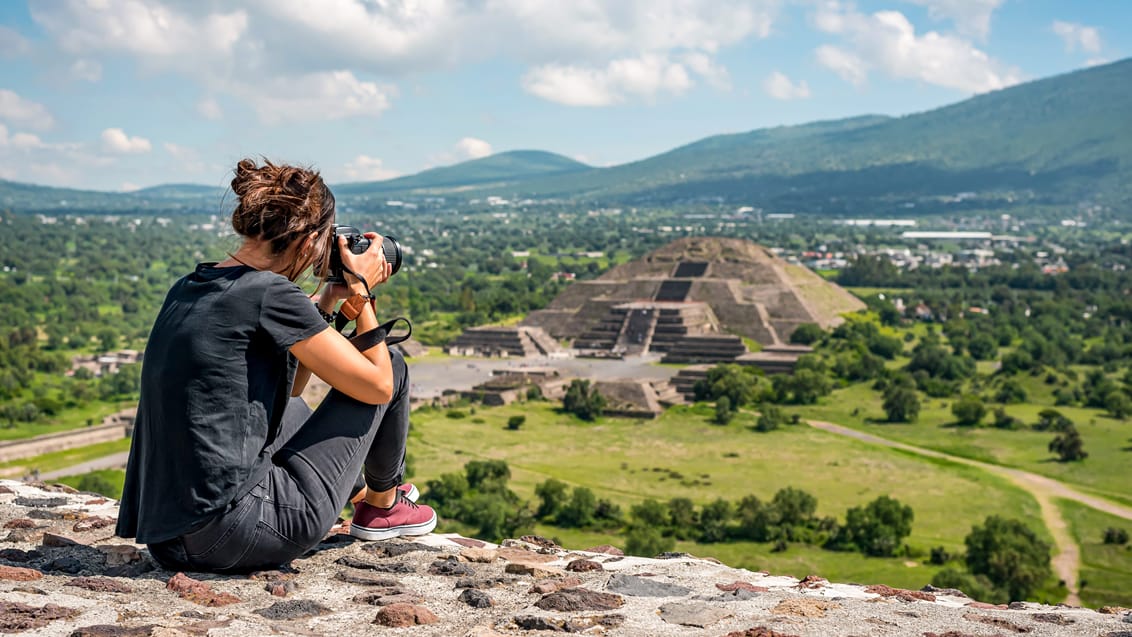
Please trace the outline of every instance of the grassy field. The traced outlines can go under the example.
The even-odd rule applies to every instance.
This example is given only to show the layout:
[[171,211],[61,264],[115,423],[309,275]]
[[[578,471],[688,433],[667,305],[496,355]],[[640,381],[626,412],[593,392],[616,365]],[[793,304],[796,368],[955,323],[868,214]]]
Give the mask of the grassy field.
[[[1033,523],[1041,518],[1036,502],[1026,493],[984,472],[946,462],[934,462],[801,426],[789,427],[763,435],[750,430],[754,416],[745,413],[728,426],[709,424],[709,407],[675,407],[655,421],[605,418],[591,424],[557,413],[549,403],[540,402],[482,409],[462,420],[447,418],[444,410],[415,411],[409,451],[414,458],[415,480],[420,485],[442,473],[459,471],[466,461],[486,458],[507,460],[512,472],[511,488],[533,502],[535,485],[552,477],[576,486],[584,486],[626,508],[646,498],[688,497],[700,505],[720,497],[735,501],[750,493],[766,501],[780,488],[791,486],[808,491],[818,499],[818,514],[844,519],[846,509],[887,494],[914,508],[916,519],[908,544],[925,556],[934,545],[959,553],[967,532],[991,512]],[[714,556],[729,564],[802,576],[814,572],[841,580],[882,582],[897,586],[923,586],[935,571],[918,560],[866,558],[858,554],[824,551],[813,547],[793,546],[784,553],[770,553],[770,544],[732,543],[699,545],[682,543],[678,548],[697,555]],[[611,536],[545,527],[543,534],[559,537],[568,547],[581,548],[603,543],[624,544]],[[528,418],[519,432],[506,429],[508,417],[521,414]],[[1047,538],[1045,528],[1034,527]]]
[[19,478],[37,468],[41,472],[47,472],[61,469],[102,457],[130,450],[130,438],[123,439],[60,451],[24,459],[15,460],[0,464],[0,477],[7,478]]
[[[829,421],[902,442],[972,459],[1015,467],[1054,478],[1117,501],[1132,505],[1132,493],[1128,486],[1128,466],[1132,458],[1132,425],[1103,415],[1099,410],[1073,407],[1057,407],[1059,411],[1074,421],[1083,439],[1089,457],[1082,462],[1060,463],[1047,449],[1055,434],[1029,430],[1001,430],[990,427],[961,427],[955,425],[949,399],[925,399],[917,422],[913,424],[885,424],[881,396],[863,383],[838,390],[815,405],[788,408],[790,412],[802,414],[806,418]],[[1037,414],[1049,405],[1030,404],[1006,406],[1006,412],[1028,424],[1037,421]]]
[[1120,528],[1132,532],[1132,522],[1103,513],[1071,501],[1055,500],[1069,524],[1071,531],[1081,548],[1080,595],[1084,604],[1091,607],[1109,605],[1127,607],[1132,606],[1132,589],[1129,585],[1132,571],[1132,544],[1119,545],[1102,543],[1104,530],[1111,527]]
[[93,477],[100,478],[113,487],[102,494],[115,499],[120,498],[124,483],[125,475],[125,471],[120,469],[107,469],[90,472],[86,474],[64,477],[55,481],[77,488],[81,486],[84,480],[89,477]]
[[35,436],[65,431],[87,426],[88,422],[99,425],[105,417],[110,415],[136,403],[125,403],[98,401],[92,401],[82,407],[66,409],[59,415],[51,418],[44,422],[28,423],[18,422],[8,428],[6,421],[4,427],[0,428],[0,441],[24,439]]

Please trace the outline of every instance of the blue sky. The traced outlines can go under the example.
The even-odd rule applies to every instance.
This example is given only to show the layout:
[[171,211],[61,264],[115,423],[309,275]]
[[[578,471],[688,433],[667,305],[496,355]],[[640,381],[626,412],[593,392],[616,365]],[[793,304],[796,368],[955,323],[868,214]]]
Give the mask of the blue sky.
[[237,159],[247,155],[318,166],[331,183],[386,178],[512,149],[548,149],[599,166],[636,160],[714,134],[872,113],[897,115],[926,110],[1005,86],[1127,57],[1132,36],[1132,2],[1106,0],[400,0],[7,0],[0,3],[0,179],[105,190],[127,190],[163,183],[225,184]]

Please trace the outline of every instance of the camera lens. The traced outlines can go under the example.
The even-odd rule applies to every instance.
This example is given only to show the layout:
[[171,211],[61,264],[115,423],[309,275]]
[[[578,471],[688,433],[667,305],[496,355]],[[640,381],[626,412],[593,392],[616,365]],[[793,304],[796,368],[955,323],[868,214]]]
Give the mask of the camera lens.
[[394,236],[384,235],[382,248],[386,261],[392,266],[391,275],[397,273],[401,266],[403,256],[401,246]]

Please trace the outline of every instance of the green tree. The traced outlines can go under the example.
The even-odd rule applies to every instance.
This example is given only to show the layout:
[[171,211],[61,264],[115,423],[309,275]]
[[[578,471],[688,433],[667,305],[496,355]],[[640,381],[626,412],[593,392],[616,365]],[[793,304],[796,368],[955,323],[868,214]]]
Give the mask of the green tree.
[[668,525],[675,538],[682,540],[694,539],[699,529],[699,517],[693,502],[689,498],[679,497],[671,499],[668,503]]
[[797,326],[790,336],[789,340],[791,344],[808,345],[812,345],[821,339],[825,334],[824,330],[818,325],[814,323],[804,323]]
[[1056,410],[1047,408],[1040,411],[1038,415],[1038,421],[1034,424],[1032,428],[1037,431],[1048,431],[1063,432],[1074,426],[1072,421]]
[[656,529],[666,529],[668,524],[669,514],[669,509],[662,503],[654,499],[649,498],[641,502],[630,507],[630,517],[634,520],[635,524]]
[[885,392],[883,407],[888,421],[893,423],[904,422],[911,423],[917,420],[920,408],[920,401],[915,390],[901,386],[894,386]]
[[968,394],[953,403],[951,409],[952,413],[960,425],[969,426],[977,425],[985,416],[987,411],[982,399],[975,395]]
[[1128,415],[1132,414],[1132,403],[1125,392],[1121,390],[1113,390],[1104,398],[1104,407],[1111,417],[1124,420]]
[[870,556],[894,556],[911,531],[914,513],[911,507],[887,496],[881,496],[862,507],[852,507],[847,511],[846,522],[840,529],[832,544],[844,548],[851,546]]
[[540,502],[535,515],[540,519],[553,519],[564,506],[568,498],[568,485],[553,478],[551,478],[535,486],[535,493]]
[[1056,436],[1049,444],[1048,448],[1049,452],[1057,455],[1060,462],[1070,462],[1083,460],[1088,457],[1088,453],[1083,450],[1083,441],[1075,426],[1069,424],[1069,427]]
[[721,542],[727,539],[728,533],[728,526],[734,514],[732,504],[721,497],[701,508],[700,517],[700,535],[699,540],[706,543]]
[[998,350],[998,346],[995,337],[989,333],[982,332],[972,338],[967,345],[967,350],[975,360],[991,360],[995,358]]
[[570,528],[584,528],[592,526],[595,521],[595,512],[597,504],[597,500],[593,492],[585,487],[576,487],[572,490],[570,499],[562,507],[558,512],[555,519],[558,526]]
[[576,415],[583,420],[592,421],[601,416],[606,405],[605,399],[588,380],[574,379],[569,386],[563,400],[563,407],[566,412]]
[[718,400],[722,397],[728,397],[730,409],[738,409],[753,402],[757,395],[758,372],[757,368],[732,364],[720,364],[708,370],[706,377],[696,382],[693,387],[694,396],[697,401]]
[[1020,521],[992,515],[987,518],[982,526],[976,525],[965,539],[967,549],[966,562],[969,571],[976,576],[983,575],[997,588],[1002,590],[1011,601],[1025,600],[1037,590],[1052,574],[1050,563],[1050,547],[1028,527]]

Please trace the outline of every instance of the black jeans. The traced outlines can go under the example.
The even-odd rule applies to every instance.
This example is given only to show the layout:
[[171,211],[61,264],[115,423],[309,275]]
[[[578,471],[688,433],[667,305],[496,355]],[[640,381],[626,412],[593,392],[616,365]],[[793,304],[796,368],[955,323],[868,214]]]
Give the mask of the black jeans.
[[399,353],[390,351],[395,384],[392,401],[383,405],[366,405],[333,389],[314,412],[301,398],[292,398],[283,416],[280,433],[273,445],[273,466],[263,480],[219,514],[192,531],[177,538],[148,546],[152,555],[166,569],[230,573],[241,573],[276,568],[302,555],[324,538],[350,497],[361,486],[359,475],[364,476],[365,485],[378,492],[399,486],[403,477],[409,420],[409,385],[407,365]]

